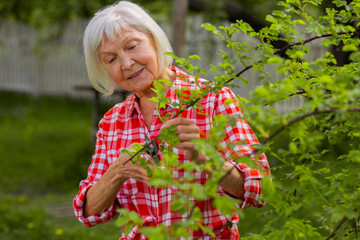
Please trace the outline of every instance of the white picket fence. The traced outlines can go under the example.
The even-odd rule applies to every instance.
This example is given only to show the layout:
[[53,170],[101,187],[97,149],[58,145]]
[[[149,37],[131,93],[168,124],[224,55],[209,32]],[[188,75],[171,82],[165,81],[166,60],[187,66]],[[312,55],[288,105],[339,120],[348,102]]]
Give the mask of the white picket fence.
[[[50,43],[40,46],[40,51],[35,49],[38,43],[38,33],[25,25],[17,22],[5,22],[0,25],[0,90],[20,91],[34,95],[67,95],[73,97],[87,97],[92,96],[92,92],[80,91],[76,90],[74,86],[84,86],[89,85],[84,62],[82,46],[82,37],[87,21],[76,21],[68,24],[63,36]],[[221,56],[216,52],[219,50],[227,51],[226,47],[222,41],[200,27],[203,21],[200,17],[193,16],[188,19],[186,56],[194,54],[201,56],[201,61],[195,62],[206,69],[210,69],[210,64],[215,64],[221,60]],[[249,84],[238,89],[234,89],[236,94],[247,98],[249,93],[258,83],[259,74],[255,71],[251,70],[246,72],[243,76],[249,80]],[[278,107],[284,110],[295,107],[301,104],[301,100],[297,98]],[[312,55],[317,56],[327,50],[315,44],[312,47]],[[237,38],[241,41],[247,42],[251,45],[255,45],[254,39],[250,39],[248,36],[238,34]],[[171,28],[166,24],[161,24],[168,36],[171,36]],[[273,77],[278,77],[275,71]]]
[[81,22],[70,24],[63,37],[51,43],[39,46],[38,35],[36,31],[20,23],[12,22],[7,22],[0,25],[1,46],[0,49],[0,89],[18,91],[29,93],[35,95],[67,95],[76,96],[78,93],[74,90],[74,86],[79,84],[81,85],[88,84],[81,46],[81,38],[84,26]]

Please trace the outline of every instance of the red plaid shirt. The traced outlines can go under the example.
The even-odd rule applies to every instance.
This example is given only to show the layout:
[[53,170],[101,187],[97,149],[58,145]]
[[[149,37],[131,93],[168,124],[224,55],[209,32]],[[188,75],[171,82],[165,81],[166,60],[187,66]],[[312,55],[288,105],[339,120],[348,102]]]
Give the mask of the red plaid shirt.
[[[113,204],[108,210],[98,216],[83,217],[83,207],[86,191],[99,180],[108,168],[118,157],[122,149],[128,147],[134,142],[145,143],[145,134],[151,139],[157,138],[160,133],[160,129],[163,123],[159,120],[158,115],[164,116],[168,112],[176,112],[180,111],[169,103],[166,107],[159,110],[159,112],[155,110],[150,129],[147,128],[141,114],[136,95],[131,95],[124,102],[117,104],[105,114],[99,125],[95,152],[88,170],[88,177],[80,182],[79,193],[74,197],[73,205],[76,216],[85,226],[93,226],[111,220],[116,214],[116,208],[126,208],[132,211],[136,211],[143,219],[143,226],[154,226],[161,224],[168,226],[187,217],[171,210],[172,195],[177,191],[173,187],[161,188],[154,188],[130,178],[121,187]],[[236,103],[224,104],[226,99],[236,99],[231,90],[224,87],[218,94],[210,93],[200,100],[201,108],[208,116],[195,113],[191,108],[183,112],[182,116],[194,120],[199,128],[205,135],[209,132],[213,118],[216,114],[241,116],[242,112]],[[237,152],[239,156],[252,154],[253,144],[258,144],[258,140],[249,126],[243,119],[237,117],[237,123],[235,127],[230,127],[225,128],[226,138],[219,144],[224,148],[229,150],[224,154],[224,158],[228,159],[233,151]],[[211,200],[205,200],[197,204],[203,215],[205,224],[213,230],[218,239],[239,239],[237,227],[239,217],[235,214],[231,217],[224,216],[213,206]],[[258,201],[261,191],[260,181],[262,177],[259,171],[255,169],[250,169],[246,164],[237,164],[229,159],[244,176],[245,200],[240,208],[251,206],[260,207],[264,204]],[[188,75],[176,67],[171,68],[177,75],[167,96],[174,102],[179,101],[175,92],[183,88],[195,89],[194,78]],[[123,232],[120,239],[147,239],[140,233],[136,225],[128,235]],[[204,184],[208,176],[205,172],[195,172],[195,181],[199,183]],[[190,232],[193,238],[200,239],[212,239],[205,233],[199,230]],[[269,169],[266,155],[261,155],[257,163],[265,170]],[[174,152],[179,155],[179,164],[188,162],[182,150],[174,148]],[[236,145],[234,149],[230,150],[226,142],[241,142],[245,141],[248,145]],[[173,170],[173,176],[180,177],[184,176],[184,170]],[[188,82],[177,76],[182,76],[189,80]],[[206,81],[199,78],[200,83]],[[233,224],[227,224],[229,220]],[[144,157],[149,158],[145,153]],[[221,187],[218,192],[222,192]],[[228,225],[232,225],[231,229]]]

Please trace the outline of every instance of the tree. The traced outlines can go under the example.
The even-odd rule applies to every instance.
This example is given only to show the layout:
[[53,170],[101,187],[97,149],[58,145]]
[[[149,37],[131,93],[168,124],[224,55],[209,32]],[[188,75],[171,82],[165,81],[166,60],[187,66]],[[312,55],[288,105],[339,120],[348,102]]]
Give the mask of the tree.
[[[229,25],[217,28],[210,24],[204,24],[204,28],[222,39],[233,51],[237,60],[221,51],[224,62],[217,63],[211,68],[216,74],[213,91],[222,86],[234,86],[231,79],[240,79],[243,85],[252,80],[241,76],[245,71],[257,71],[261,73],[260,84],[251,94],[249,99],[239,97],[238,101],[244,112],[244,117],[250,124],[262,143],[254,151],[264,152],[271,158],[272,182],[268,178],[264,178],[263,185],[264,194],[263,198],[267,204],[256,221],[263,223],[263,227],[257,231],[245,233],[244,239],[353,239],[359,237],[360,174],[358,170],[360,162],[360,124],[359,113],[360,109],[359,36],[359,16],[360,4],[359,0],[350,1],[338,0],[329,1],[313,0],[285,0],[278,3],[280,8],[264,18],[269,23],[257,29],[243,20],[239,20]],[[25,1],[13,0],[0,3],[3,17],[23,20],[41,28],[62,19],[67,20],[80,16],[89,16],[97,9],[111,2],[106,0],[80,1]],[[176,232],[170,232],[162,226],[154,228],[141,228],[141,220],[135,214],[131,213],[120,218],[118,225],[128,228],[138,223],[143,232],[155,239],[167,238],[171,234],[186,234],[186,227],[197,227],[212,232],[201,224],[201,217],[195,207],[189,214],[188,222],[181,223],[183,228]],[[183,188],[183,193],[174,204],[181,207],[189,195],[199,199],[206,197],[214,197],[218,202],[217,207],[225,212],[235,209],[227,199],[217,198],[212,189],[205,191],[199,186],[188,185],[200,191],[193,191]],[[215,156],[217,152],[217,134],[221,132],[228,119],[217,119],[213,125],[214,138],[198,142],[199,149]],[[302,97],[305,101],[301,108],[281,114],[276,108],[276,103],[287,101],[294,97]],[[329,47],[329,51],[314,60],[309,57],[311,50],[307,44],[314,41]],[[162,184],[179,184],[164,176],[170,177],[166,168],[153,173],[153,185]],[[232,36],[239,32],[261,40],[254,48],[243,42],[232,42]],[[177,58],[178,62],[194,75],[203,76],[204,70],[192,65],[190,60],[199,57],[191,56],[189,60]],[[182,104],[188,107],[196,107],[197,99],[204,93],[194,92]],[[176,166],[176,157],[169,148],[161,148],[168,157],[169,166]],[[348,55],[348,60],[341,65],[331,49],[336,49]],[[210,179],[208,186],[216,185],[224,173],[220,171]],[[159,106],[165,101],[159,84],[157,101]],[[268,71],[269,67],[276,70],[279,77],[275,79]],[[190,165],[184,166],[190,170],[198,167],[200,170],[209,166]],[[236,159],[256,167],[252,159]],[[149,145],[138,145],[136,151],[143,152]],[[274,45],[275,41],[285,42],[282,48]],[[236,70],[233,64],[236,60],[242,67]],[[247,217],[248,210],[238,212],[243,217]],[[248,57],[248,52],[256,52],[255,58]],[[165,133],[168,140],[173,133],[170,131]],[[304,39],[304,33],[311,36]]]
[[[255,220],[264,224],[263,228],[255,232],[247,232],[243,239],[353,239],[359,237],[360,174],[359,170],[360,158],[360,110],[359,65],[360,61],[359,42],[360,25],[359,20],[360,1],[347,2],[340,0],[334,0],[332,7],[327,7],[323,15],[315,16],[307,11],[322,6],[322,0],[288,0],[279,2],[282,9],[274,11],[266,16],[269,26],[256,31],[247,23],[240,20],[227,26],[216,27],[208,23],[203,25],[205,29],[212,32],[226,42],[228,47],[232,49],[242,69],[234,69],[235,59],[221,51],[224,61],[211,68],[216,74],[212,92],[225,85],[235,87],[231,84],[233,79],[241,79],[244,85],[250,80],[241,77],[244,72],[252,70],[261,72],[260,85],[253,90],[249,99],[239,97],[238,101],[244,112],[244,117],[250,124],[260,139],[261,145],[256,148],[254,152],[265,152],[271,159],[272,171],[271,182],[267,176],[263,180],[264,200],[268,203],[261,214],[262,218]],[[189,195],[199,200],[205,197],[214,198],[218,208],[225,213],[237,209],[225,198],[217,197],[209,186],[217,183],[222,178],[221,165],[212,162],[217,168],[203,190],[183,179],[190,187],[182,191],[174,205],[181,211],[187,211],[181,207]],[[187,222],[182,222],[178,231],[172,228],[168,230],[162,225],[152,228],[139,228],[152,239],[166,239],[177,236],[186,236],[186,227],[201,228],[211,234],[211,230],[201,225],[201,215],[192,207]],[[197,141],[199,150],[216,159],[217,149],[217,134],[221,132],[225,124],[229,124],[227,119],[219,118],[214,123],[213,134],[209,139]],[[301,97],[305,100],[302,107],[282,114],[276,109],[275,104],[283,101],[287,101],[294,97]],[[180,184],[172,181],[171,176],[166,168],[161,168],[160,173],[152,172],[152,186]],[[122,216],[118,222],[118,226],[125,226],[125,230],[142,221],[134,214],[121,209]],[[328,52],[314,59],[308,57],[311,50],[306,44],[315,41],[330,48]],[[232,35],[239,32],[260,39],[261,43],[253,47],[243,42],[232,42]],[[196,76],[202,75],[205,71],[191,64],[191,60],[198,57],[192,56],[188,59],[176,58],[177,62],[187,68],[190,73]],[[331,50],[334,46],[349,54],[349,62],[340,66]],[[186,107],[195,107],[198,100],[204,92],[192,92],[181,104]],[[162,148],[163,153],[168,156],[168,165],[177,166],[170,148]],[[165,100],[159,83],[157,87],[158,92],[157,103],[160,108]],[[198,166],[190,164],[184,167],[190,169],[213,169],[210,165]],[[237,161],[246,163],[256,168],[254,160],[240,157]],[[278,40],[286,42],[286,46],[280,49],[273,46],[272,42]],[[279,77],[275,78],[268,72],[268,68],[275,68]],[[139,153],[151,145],[146,144],[135,149]],[[166,139],[173,139],[172,131],[166,133]],[[251,50],[256,52],[255,58],[248,57]],[[247,210],[238,213],[243,217]],[[195,187],[198,191],[187,191]],[[286,58],[280,57],[286,52]],[[138,159],[145,167],[146,163]],[[305,33],[311,37],[304,38]],[[169,142],[171,146],[177,142]]]
[[186,28],[186,18],[188,7],[188,0],[173,0],[173,49],[175,54],[180,57],[184,57],[185,40]]

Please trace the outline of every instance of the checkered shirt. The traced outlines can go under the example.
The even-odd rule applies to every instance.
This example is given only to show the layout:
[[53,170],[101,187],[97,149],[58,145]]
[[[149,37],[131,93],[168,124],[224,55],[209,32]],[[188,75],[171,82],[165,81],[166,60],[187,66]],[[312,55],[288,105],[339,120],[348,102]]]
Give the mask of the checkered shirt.
[[[80,182],[78,194],[74,198],[73,205],[75,214],[81,223],[89,227],[111,220],[116,214],[116,208],[125,208],[131,211],[135,211],[143,218],[143,226],[154,226],[161,224],[168,226],[187,217],[171,210],[172,195],[177,191],[173,187],[159,188],[150,187],[131,178],[126,181],[119,190],[116,199],[111,207],[99,216],[83,217],[83,208],[86,192],[92,186],[100,179],[109,167],[118,157],[123,149],[128,147],[134,142],[144,143],[146,134],[151,140],[159,136],[162,124],[158,116],[163,116],[167,113],[180,111],[171,102],[158,111],[155,110],[150,129],[147,128],[139,108],[137,97],[133,94],[127,98],[124,102],[117,104],[106,113],[99,124],[95,152],[88,170],[87,178]],[[242,113],[236,101],[225,104],[226,99],[236,99],[231,90],[225,87],[216,94],[211,92],[199,101],[201,108],[207,115],[197,113],[190,108],[183,112],[181,116],[194,120],[204,136],[209,133],[213,119],[217,114],[236,116],[241,116]],[[225,151],[224,158],[228,159],[235,153],[239,156],[252,156],[253,144],[258,144],[258,140],[245,120],[238,118],[234,127],[229,126],[225,128],[226,138],[220,144]],[[210,199],[197,203],[204,217],[204,224],[211,228],[216,235],[216,239],[239,239],[237,227],[239,219],[238,215],[234,213],[231,217],[222,215],[217,209],[212,206],[212,200]],[[237,207],[244,208],[250,206],[262,207],[263,203],[258,201],[261,194],[261,186],[260,181],[262,176],[257,169],[250,169],[246,164],[236,163],[230,159],[229,161],[243,174],[244,179],[245,201]],[[167,95],[173,103],[179,101],[176,92],[185,88],[192,89],[198,88],[193,78],[174,66],[170,68],[177,74],[173,84]],[[123,231],[120,239],[147,239],[138,230],[136,225],[127,236]],[[192,239],[213,239],[199,229],[198,231],[191,231]],[[204,172],[195,172],[195,181],[203,185],[209,176]],[[269,171],[269,166],[266,156],[262,153],[257,162],[263,169]],[[182,150],[174,148],[174,152],[179,155],[179,164],[189,162]],[[184,170],[174,169],[173,176],[180,177],[185,175]],[[234,149],[229,149],[227,142],[242,142],[242,144],[235,145]],[[199,78],[200,83],[206,81]],[[223,192],[219,186],[219,192]],[[184,81],[183,77],[189,81]]]

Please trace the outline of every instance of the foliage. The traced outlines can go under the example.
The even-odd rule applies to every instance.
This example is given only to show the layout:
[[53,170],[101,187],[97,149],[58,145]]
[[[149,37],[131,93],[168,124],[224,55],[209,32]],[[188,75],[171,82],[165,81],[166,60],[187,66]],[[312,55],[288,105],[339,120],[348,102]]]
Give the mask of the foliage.
[[[112,224],[104,225],[97,228],[84,228],[74,216],[70,217],[60,217],[56,215],[49,204],[57,203],[59,200],[68,202],[70,208],[72,200],[68,201],[68,196],[63,200],[64,197],[54,196],[29,197],[25,195],[20,195],[16,196],[7,194],[2,194],[0,197],[0,211],[1,215],[0,224],[0,239],[13,240],[19,239],[36,240],[42,239],[55,240],[64,240],[68,239],[87,240],[91,239],[104,240],[117,239],[118,234],[116,227]],[[102,233],[106,231],[106,236]]]
[[[69,0],[58,1],[58,0],[6,0],[4,1],[0,1],[0,23],[4,21],[17,21],[22,22],[35,29],[38,30],[38,40],[36,50],[42,52],[44,43],[55,41],[63,36],[66,26],[71,22],[80,19],[86,19],[92,17],[95,13],[97,11],[103,7],[117,2],[117,0],[89,0],[85,1]],[[155,19],[168,18],[171,11],[171,2],[159,0],[134,0],[133,2],[138,3],[154,13],[153,16]]]
[[[56,98],[48,97],[34,98],[21,94],[1,92],[0,97],[0,152],[1,158],[0,169],[7,169],[0,175],[0,188],[2,192],[19,192],[33,194],[40,192],[72,190],[83,177],[88,165],[88,160],[93,150],[90,141],[90,129],[91,103],[87,101],[76,101],[65,98]],[[67,178],[71,181],[63,181]]]
[[[17,239],[37,240],[42,239],[64,240],[68,239],[87,240],[91,239],[102,240],[118,239],[120,230],[113,224],[104,224],[95,228],[86,228],[80,224],[72,212],[72,200],[80,180],[84,178],[93,150],[90,133],[91,102],[87,100],[74,100],[64,97],[33,97],[25,94],[1,91],[0,96],[0,169],[2,170],[0,178],[0,239],[12,240]],[[112,103],[101,103],[101,112],[106,111]]]
[[49,239],[52,233],[48,229],[47,213],[38,207],[31,205],[29,207],[29,201],[25,196],[14,197],[10,195],[6,195],[0,197],[0,212],[2,217],[0,221],[0,238],[3,239],[38,239],[42,239],[44,238]]
[[[93,16],[95,12],[103,7],[117,2],[116,0],[93,0],[85,1],[67,0],[63,1],[51,0],[35,0],[31,1],[23,0],[9,0],[0,2],[0,21],[9,20],[17,20],[28,24],[38,29],[43,29],[50,30],[55,27],[54,24],[65,24],[73,20],[80,18],[89,18]],[[159,0],[146,1],[144,0],[135,0],[135,2],[145,6],[150,10],[165,11],[170,3]]]
[[[240,106],[244,109],[244,117],[251,125],[263,144],[256,150],[265,152],[271,161],[273,182],[263,180],[264,197],[267,204],[260,212],[253,209],[237,210],[244,222],[251,222],[262,227],[243,232],[243,239],[353,239],[359,236],[359,216],[358,211],[360,199],[359,146],[359,94],[359,12],[360,4],[358,0],[350,2],[334,0],[332,6],[320,0],[288,0],[279,2],[279,9],[265,17],[270,26],[255,32],[250,25],[242,21],[218,28],[206,23],[203,27],[222,39],[234,53],[235,57],[220,51],[224,61],[211,67],[217,75],[213,82],[213,88],[184,95],[181,104],[187,107],[197,107],[197,100],[208,91],[217,91],[221,86],[233,84],[231,79],[240,79],[243,85],[252,80],[242,77],[243,73],[250,70],[258,71],[262,76],[258,79],[261,84],[251,93],[250,99],[238,98]],[[10,189],[10,184],[32,191],[35,186],[44,189],[45,185],[57,188],[59,179],[80,178],[86,164],[79,164],[75,160],[88,158],[88,140],[84,140],[84,128],[89,129],[88,116],[72,117],[73,123],[68,125],[69,113],[59,114],[49,115],[45,112],[32,111],[39,103],[35,100],[23,99],[19,101],[30,105],[17,104],[1,109],[1,157],[6,160],[0,162],[2,171],[1,189]],[[142,232],[154,238],[160,239],[172,236],[186,236],[188,228],[203,228],[211,234],[210,230],[200,224],[201,216],[189,198],[202,199],[211,197],[216,199],[216,206],[224,212],[234,209],[233,202],[226,198],[218,198],[215,190],[223,174],[217,151],[217,140],[228,119],[219,118],[215,122],[209,140],[197,142],[199,150],[210,156],[210,164],[199,166],[190,163],[180,166],[190,173],[195,169],[212,171],[214,166],[218,169],[204,186],[191,183],[191,177],[173,181],[170,170],[178,164],[176,154],[163,142],[161,149],[168,159],[161,163],[164,167],[152,172],[152,186],[177,185],[182,192],[174,202],[174,210],[189,212],[189,218],[168,230],[161,225],[155,228],[141,228]],[[1,227],[5,234],[12,232],[19,238],[27,238],[16,231],[19,226],[25,233],[38,239],[49,236],[54,232],[29,233],[33,216],[40,215],[36,223],[45,229],[51,226],[44,220],[49,216],[37,208],[17,212],[16,198],[2,198],[0,209],[5,220]],[[279,112],[275,104],[286,101],[298,96],[305,100],[301,108],[286,112]],[[251,47],[244,42],[232,42],[232,36],[240,32],[261,40],[258,45]],[[310,58],[311,48],[306,44],[316,40],[330,50],[315,59]],[[331,49],[339,49],[349,54],[349,64],[337,66],[337,60]],[[20,3],[21,8],[28,9],[26,4],[41,4],[34,9],[49,11],[40,1],[6,1],[1,5]],[[123,213],[117,224],[125,226],[139,221],[135,215]],[[202,76],[205,72],[183,59],[176,59],[195,75]],[[322,16],[308,13],[326,4],[328,8]],[[287,42],[288,46],[281,49],[273,48],[273,39]],[[160,104],[165,101],[159,86],[157,100]],[[81,171],[64,171],[72,166],[81,166]],[[269,68],[278,70],[276,78],[268,72]],[[79,151],[74,155],[66,154],[74,149]],[[236,159],[251,164],[251,159]],[[138,151],[144,151],[146,147],[138,146]],[[242,69],[235,68],[235,62],[239,63]],[[48,109],[54,108],[50,99]],[[255,57],[249,57],[251,52],[256,52]],[[167,133],[171,140],[172,130]],[[23,10],[24,20],[28,17]],[[76,109],[81,113],[82,106]],[[6,96],[0,101],[6,102]],[[51,150],[49,154],[44,149]],[[34,172],[26,170],[33,168]]]
[[[244,117],[250,124],[262,143],[255,151],[264,152],[271,158],[272,172],[272,182],[265,177],[263,182],[264,198],[268,205],[262,213],[266,220],[263,228],[257,233],[246,233],[243,239],[353,239],[358,236],[359,226],[360,179],[359,166],[360,127],[359,122],[360,103],[359,72],[360,54],[358,50],[359,44],[359,1],[348,2],[340,0],[334,0],[332,8],[327,8],[324,15],[314,16],[307,11],[322,5],[322,0],[288,0],[279,2],[280,10],[276,10],[265,18],[271,25],[255,32],[250,25],[242,21],[217,28],[210,24],[203,24],[204,28],[222,39],[234,53],[235,58],[221,51],[223,62],[211,67],[217,75],[209,88],[189,93],[186,89],[180,95],[182,110],[193,106],[198,112],[197,103],[199,99],[210,91],[215,92],[223,86],[232,86],[232,80],[240,78],[244,85],[250,80],[240,76],[251,69],[257,71],[261,74],[259,86],[252,91],[250,99],[239,98],[239,104],[244,110]],[[211,178],[203,186],[193,183],[191,178],[187,177],[174,181],[171,175],[171,169],[177,165],[176,157],[160,163],[158,168],[152,172],[151,186],[175,185],[182,191],[173,203],[173,210],[188,214],[188,218],[180,224],[182,228],[176,225],[165,231],[162,225],[151,230],[151,238],[164,239],[181,236],[187,236],[187,228],[202,228],[198,224],[198,213],[190,197],[198,201],[213,197],[216,207],[224,213],[228,213],[232,210],[242,214],[229,199],[220,197],[215,193],[218,184],[224,174],[217,144],[225,125],[231,123],[230,119],[222,117],[215,119],[209,139],[196,141],[199,150],[211,158],[209,163],[199,166],[192,162],[178,166],[190,173],[195,169],[199,171],[206,170],[212,172]],[[302,107],[288,112],[279,112],[275,104],[295,97],[301,97],[304,101]],[[311,50],[307,44],[316,40],[330,50],[315,59],[310,58]],[[245,43],[232,41],[232,35],[241,33],[260,40],[256,46],[251,47]],[[330,47],[337,48],[349,53],[349,63],[341,66],[337,65],[337,61]],[[190,64],[189,60],[176,58],[177,62],[187,68],[193,75],[199,76],[205,71]],[[129,223],[135,224],[140,220],[134,215],[123,214],[118,221],[118,226],[125,226]],[[163,143],[160,148],[165,157],[173,154],[167,143]],[[278,40],[286,42],[288,46],[277,50],[271,43]],[[165,102],[164,95],[158,86],[157,91],[157,103]],[[256,166],[247,157],[234,160]],[[286,145],[281,147],[276,143],[283,140],[280,136],[286,137]],[[268,72],[269,67],[277,70],[276,78]],[[239,70],[234,67],[235,60],[239,62],[243,69]],[[177,135],[167,132],[167,139],[173,138]],[[138,152],[145,150],[148,146],[139,146]],[[140,230],[147,234],[149,230],[140,226]],[[249,52],[255,52],[255,57],[249,57]]]

